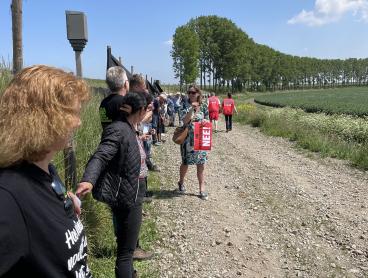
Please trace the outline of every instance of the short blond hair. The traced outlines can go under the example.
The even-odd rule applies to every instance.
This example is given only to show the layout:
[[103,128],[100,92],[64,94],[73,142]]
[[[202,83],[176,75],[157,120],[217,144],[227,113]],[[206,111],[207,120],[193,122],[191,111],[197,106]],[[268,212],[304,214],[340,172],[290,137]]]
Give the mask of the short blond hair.
[[83,80],[76,77],[72,74],[59,69],[43,65],[36,65],[24,69],[17,74],[12,80],[0,98],[0,167],[6,167],[24,161],[38,161],[44,159],[45,155],[50,151],[50,147],[62,136],[65,136],[71,132],[77,111],[75,109],[76,104],[85,102],[90,99],[90,94],[87,84]]

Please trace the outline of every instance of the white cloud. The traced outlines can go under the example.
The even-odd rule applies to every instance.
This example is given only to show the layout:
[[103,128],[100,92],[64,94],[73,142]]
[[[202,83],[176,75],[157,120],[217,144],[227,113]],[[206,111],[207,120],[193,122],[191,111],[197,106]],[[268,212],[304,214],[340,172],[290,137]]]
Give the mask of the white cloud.
[[166,41],[165,40],[164,44],[169,45],[171,46],[173,43],[173,39],[170,39]]
[[368,0],[316,0],[314,10],[310,11],[306,11],[303,9],[299,14],[288,20],[288,24],[305,24],[309,26],[320,26],[334,22],[336,22],[341,19],[344,15],[349,14],[359,17],[359,20],[366,22],[368,22]]

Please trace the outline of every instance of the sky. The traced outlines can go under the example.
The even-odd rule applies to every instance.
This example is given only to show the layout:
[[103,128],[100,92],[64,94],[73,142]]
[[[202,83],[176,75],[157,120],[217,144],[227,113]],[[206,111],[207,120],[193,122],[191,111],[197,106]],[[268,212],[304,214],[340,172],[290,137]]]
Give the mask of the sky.
[[[23,0],[23,44],[24,66],[36,64],[45,64],[75,72],[75,56],[66,36],[66,10],[84,12],[87,18],[88,32],[88,42],[82,54],[83,77],[104,79],[106,68],[106,47],[111,45],[113,56],[122,58],[125,68],[134,67],[134,71],[159,80],[163,83],[177,83],[172,68],[172,59],[170,55],[172,37],[177,27],[185,24],[192,18],[203,15],[215,15],[230,19],[256,42],[273,48],[286,54],[322,58],[368,58],[368,0],[162,0],[143,0],[137,1],[111,0],[107,1],[95,0]],[[10,0],[0,0],[0,56],[9,64],[12,59],[12,45]]]

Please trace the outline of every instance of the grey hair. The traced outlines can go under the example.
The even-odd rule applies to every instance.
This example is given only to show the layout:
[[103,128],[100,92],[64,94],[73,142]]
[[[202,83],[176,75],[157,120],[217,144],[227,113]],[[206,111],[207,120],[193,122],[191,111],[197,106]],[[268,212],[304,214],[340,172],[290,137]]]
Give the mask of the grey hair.
[[106,82],[109,88],[112,92],[116,92],[120,90],[124,85],[127,80],[128,82],[128,79],[125,71],[122,67],[118,66],[114,66],[109,68],[106,73]]

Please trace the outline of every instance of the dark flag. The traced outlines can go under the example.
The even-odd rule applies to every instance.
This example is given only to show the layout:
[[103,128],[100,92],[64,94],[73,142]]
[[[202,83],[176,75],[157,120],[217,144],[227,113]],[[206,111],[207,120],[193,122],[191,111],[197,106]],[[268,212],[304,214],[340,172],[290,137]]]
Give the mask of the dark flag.
[[159,92],[163,92],[163,89],[161,88],[158,80],[155,80],[154,83],[155,88],[156,87]]
[[[119,61],[119,60],[114,57],[111,52],[111,47],[109,46],[107,46],[107,69],[114,66],[118,66],[122,67],[125,71],[129,80],[130,80],[132,76],[131,72],[126,69]],[[158,95],[163,91],[160,86],[155,85],[157,84],[152,85],[147,79],[146,82],[146,86],[149,92],[154,95]]]
[[154,95],[159,95],[160,93],[160,91],[152,84],[147,80],[146,81],[146,86],[150,93],[152,93]]
[[131,76],[132,76],[131,72],[126,69],[119,61],[119,60],[114,57],[111,53],[111,47],[109,46],[107,46],[107,69],[114,66],[118,66],[122,67],[125,71],[129,80],[130,80]]

